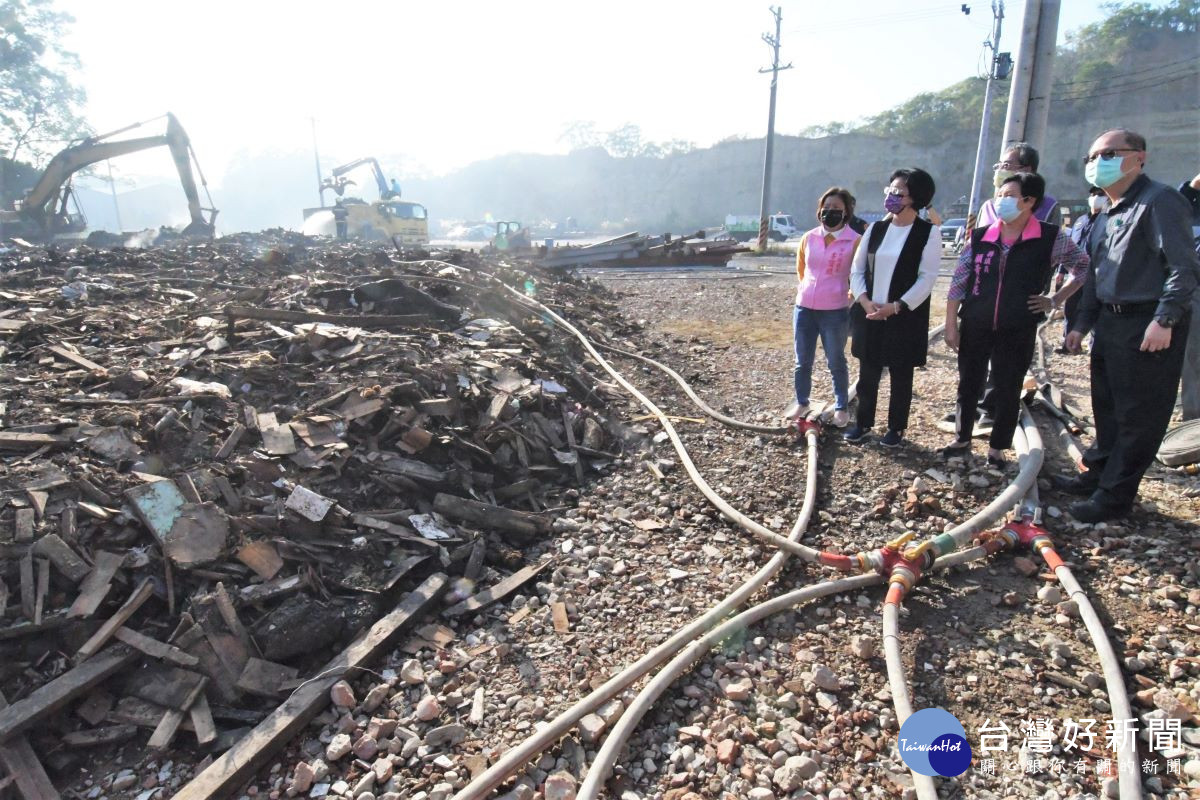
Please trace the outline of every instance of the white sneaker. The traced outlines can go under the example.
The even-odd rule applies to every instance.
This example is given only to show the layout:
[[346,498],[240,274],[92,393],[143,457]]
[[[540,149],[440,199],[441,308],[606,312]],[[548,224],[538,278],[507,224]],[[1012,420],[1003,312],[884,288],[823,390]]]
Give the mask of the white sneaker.
[[849,417],[848,410],[844,409],[837,409],[833,414],[831,418],[831,423],[833,427],[840,428],[844,428],[849,422]]
[[807,416],[810,410],[810,406],[806,404],[807,405],[798,406],[791,416],[790,419],[794,421]]

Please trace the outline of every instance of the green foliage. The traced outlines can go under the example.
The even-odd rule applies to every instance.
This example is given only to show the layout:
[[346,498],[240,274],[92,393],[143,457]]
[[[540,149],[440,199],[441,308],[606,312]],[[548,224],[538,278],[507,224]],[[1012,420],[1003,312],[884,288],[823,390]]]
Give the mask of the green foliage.
[[[1168,63],[1155,52],[1195,52],[1195,37],[1200,28],[1200,0],[1174,0],[1158,6],[1145,2],[1107,2],[1103,7],[1110,15],[1067,35],[1067,44],[1056,52],[1054,100],[1062,104],[1085,102],[1123,89],[1131,91],[1152,88],[1166,79],[1185,80],[1196,74],[1195,62]],[[800,132],[801,136],[813,138],[861,130],[913,143],[936,144],[962,134],[977,132],[986,82],[980,78],[970,78],[939,91],[917,95],[902,104],[856,123],[837,122],[811,126]],[[992,114],[1004,115],[1007,105],[1007,82],[1000,82]]]
[[686,153],[695,149],[695,143],[686,140],[673,139],[662,142],[647,141],[643,139],[640,127],[631,123],[627,123],[618,128],[606,132],[597,130],[594,121],[575,121],[568,124],[559,137],[560,141],[566,141],[573,150],[601,147],[614,157],[621,158],[642,157],[659,158]]
[[63,141],[79,136],[86,129],[79,110],[85,99],[84,90],[72,82],[71,77],[79,67],[78,57],[62,48],[61,43],[65,29],[73,20],[72,16],[52,9],[52,0],[0,0],[0,152],[11,159],[35,159],[60,149]]

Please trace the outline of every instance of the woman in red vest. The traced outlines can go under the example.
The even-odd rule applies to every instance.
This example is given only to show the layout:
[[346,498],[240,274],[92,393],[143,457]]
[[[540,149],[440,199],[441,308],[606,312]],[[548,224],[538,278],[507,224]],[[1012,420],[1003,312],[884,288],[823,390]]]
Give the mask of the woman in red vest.
[[[1035,173],[1017,173],[1003,180],[995,198],[998,220],[972,231],[968,244],[960,254],[948,294],[944,337],[947,346],[958,352],[959,381],[957,390],[956,439],[941,451],[945,457],[969,453],[977,404],[990,364],[995,397],[995,421],[990,436],[988,462],[1001,468],[1005,463],[1004,450],[1010,449],[1020,410],[1019,399],[1024,377],[1031,363],[1037,338],[1037,329],[1049,310],[1058,307],[1084,283],[1089,257],[1075,243],[1067,231],[1035,217],[1033,211],[1044,200],[1045,180]],[[1047,296],[1052,276],[1059,264],[1072,276],[1069,283]]]

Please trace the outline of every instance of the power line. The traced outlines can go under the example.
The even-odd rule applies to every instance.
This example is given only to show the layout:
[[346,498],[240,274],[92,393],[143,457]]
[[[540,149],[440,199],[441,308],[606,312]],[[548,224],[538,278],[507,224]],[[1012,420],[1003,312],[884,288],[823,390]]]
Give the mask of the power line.
[[1056,87],[1096,83],[1113,80],[1121,80],[1134,75],[1137,75],[1183,64],[1190,64],[1195,62],[1195,58],[1186,58],[1175,61],[1166,62],[1136,70],[1123,72],[1118,75],[1070,81],[1066,81],[1055,83]]
[[826,35],[826,32],[909,22],[923,21],[958,14],[958,9],[935,8],[935,9],[913,10],[890,14],[851,18],[843,18],[831,23],[793,29],[786,32],[798,34]]
[[1109,91],[1071,95],[1052,98],[1058,101],[1071,101],[1110,96],[1124,93],[1128,91],[1155,87],[1192,77],[1200,76],[1200,70],[1189,70],[1173,75],[1156,77],[1145,79],[1145,83],[1131,84],[1114,87],[1108,87]]

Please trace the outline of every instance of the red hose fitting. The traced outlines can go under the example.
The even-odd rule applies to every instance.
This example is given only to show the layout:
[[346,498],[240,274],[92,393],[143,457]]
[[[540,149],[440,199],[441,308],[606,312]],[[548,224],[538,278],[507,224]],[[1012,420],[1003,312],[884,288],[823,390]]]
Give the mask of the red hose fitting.
[[832,567],[844,572],[853,572],[859,561],[854,556],[832,553],[822,551],[819,555],[819,560],[821,564]]
[[1015,538],[1017,543],[1028,546],[1036,553],[1042,554],[1052,568],[1063,563],[1055,552],[1049,534],[1034,517],[1025,516],[1019,521],[1011,521],[1003,528],[1003,533],[1009,537]]
[[819,436],[821,431],[821,424],[816,420],[805,417],[800,417],[794,420],[794,424],[797,430],[797,439],[803,439],[810,430]]

